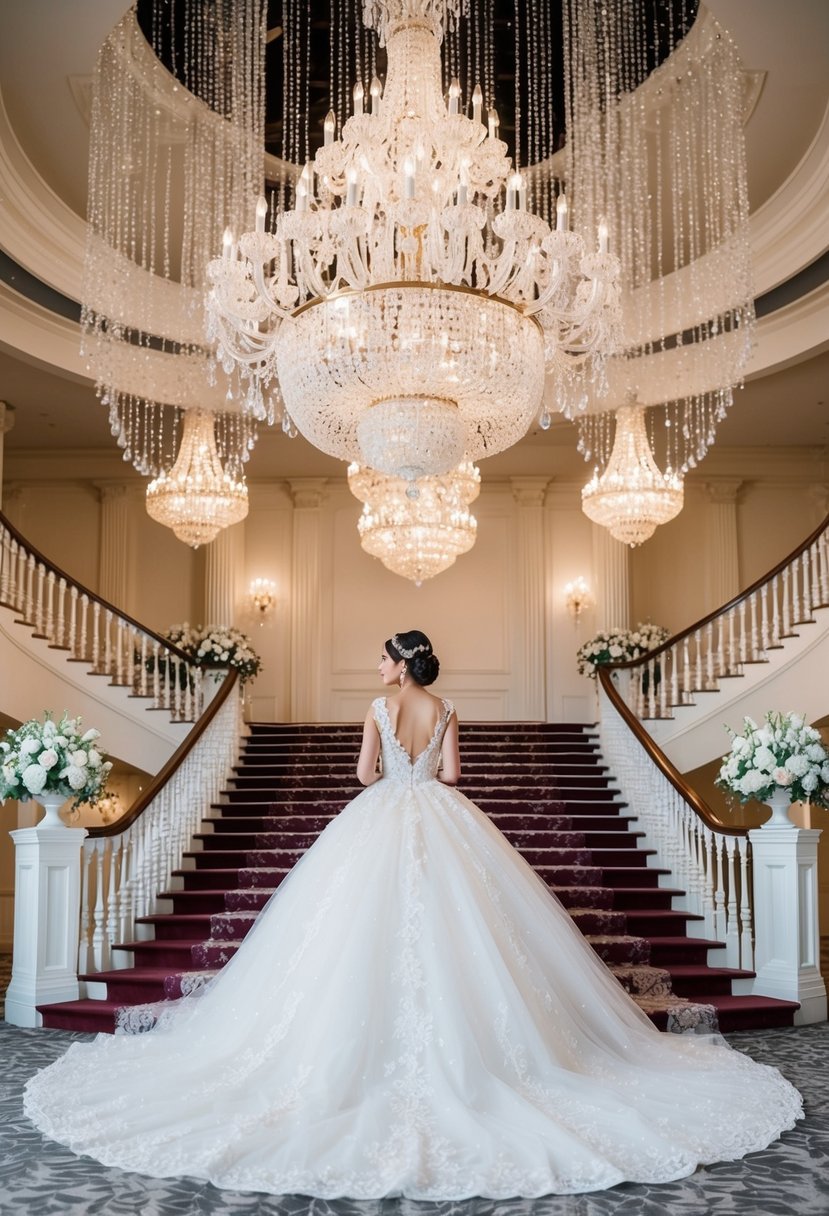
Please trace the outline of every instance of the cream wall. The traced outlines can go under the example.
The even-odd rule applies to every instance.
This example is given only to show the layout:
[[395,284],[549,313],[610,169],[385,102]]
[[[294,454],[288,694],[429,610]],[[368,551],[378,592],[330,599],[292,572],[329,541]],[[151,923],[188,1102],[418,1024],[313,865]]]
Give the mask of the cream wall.
[[[418,589],[361,551],[355,529],[359,508],[342,478],[251,483],[249,518],[239,529],[243,590],[255,576],[273,579],[277,588],[277,608],[260,629],[240,595],[234,622],[252,632],[265,669],[248,693],[248,716],[260,720],[289,720],[300,693],[309,718],[357,721],[379,688],[375,670],[383,640],[397,629],[422,628],[433,637],[443,668],[436,690],[456,701],[461,718],[485,720],[535,718],[580,721],[595,719],[594,686],[576,673],[575,650],[594,630],[597,613],[586,613],[577,630],[564,605],[563,586],[580,574],[595,586],[591,526],[579,508],[584,466],[558,461],[556,476],[487,477],[475,509],[479,524],[477,545],[448,571]],[[737,485],[732,514],[740,585],[745,586],[786,555],[817,523],[825,493],[815,452],[714,448],[700,471],[688,479],[684,512],[630,556],[631,621],[648,618],[678,631],[718,605],[711,597],[712,501],[706,486],[711,478],[729,478]],[[7,459],[5,510],[38,549],[95,591],[101,582],[99,540],[102,505],[94,476],[38,479],[35,461]],[[204,621],[205,552],[192,552],[145,515],[141,480],[125,476],[129,488],[124,540],[127,551],[127,612],[159,631],[182,620]],[[311,560],[315,580],[297,586],[298,572],[305,574]]]

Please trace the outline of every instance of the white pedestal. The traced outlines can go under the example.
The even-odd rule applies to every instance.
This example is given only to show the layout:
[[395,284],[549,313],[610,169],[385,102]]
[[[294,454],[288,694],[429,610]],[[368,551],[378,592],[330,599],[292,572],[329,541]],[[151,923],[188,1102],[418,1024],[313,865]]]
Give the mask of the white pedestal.
[[756,978],[752,987],[755,994],[800,1002],[801,1008],[795,1016],[795,1024],[807,1024],[827,1020],[826,989],[819,968],[818,890],[817,853],[820,831],[793,827],[759,828],[750,832],[753,870]]
[[10,832],[16,851],[14,938],[12,979],[6,993],[5,1020],[13,1025],[34,1027],[42,1025],[42,1018],[36,1009],[37,1005],[79,999],[77,971],[80,901],[80,853],[87,830],[62,826],[25,828]]

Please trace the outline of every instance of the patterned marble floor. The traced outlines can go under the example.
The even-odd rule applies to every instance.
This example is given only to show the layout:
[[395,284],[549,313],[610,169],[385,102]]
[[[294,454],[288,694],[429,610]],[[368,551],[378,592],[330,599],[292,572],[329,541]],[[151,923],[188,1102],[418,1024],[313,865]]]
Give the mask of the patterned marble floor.
[[579,1196],[555,1196],[533,1200],[420,1203],[404,1200],[367,1202],[313,1200],[302,1197],[277,1197],[221,1191],[193,1179],[159,1180],[104,1167],[43,1138],[22,1115],[20,1096],[25,1079],[61,1054],[73,1040],[86,1040],[92,1036],[58,1031],[21,1030],[0,1022],[0,1212],[5,1216],[132,1216],[228,1216],[667,1216],[700,1216],[712,1212],[724,1216],[827,1216],[829,1203],[829,1022],[805,1028],[742,1033],[729,1036],[733,1045],[763,1062],[778,1066],[806,1097],[807,1118],[768,1149],[736,1163],[720,1163],[697,1171],[691,1178],[659,1187],[628,1184],[603,1192]]

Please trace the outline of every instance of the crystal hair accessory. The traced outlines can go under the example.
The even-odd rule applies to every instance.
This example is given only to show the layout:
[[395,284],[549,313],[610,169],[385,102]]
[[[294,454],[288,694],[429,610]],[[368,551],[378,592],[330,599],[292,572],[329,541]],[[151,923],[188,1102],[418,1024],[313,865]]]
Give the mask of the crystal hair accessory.
[[399,640],[399,635],[394,635],[392,639],[392,644],[397,652],[403,659],[410,660],[419,652],[427,652],[431,649],[428,644],[422,644],[410,649],[405,649],[401,644]]

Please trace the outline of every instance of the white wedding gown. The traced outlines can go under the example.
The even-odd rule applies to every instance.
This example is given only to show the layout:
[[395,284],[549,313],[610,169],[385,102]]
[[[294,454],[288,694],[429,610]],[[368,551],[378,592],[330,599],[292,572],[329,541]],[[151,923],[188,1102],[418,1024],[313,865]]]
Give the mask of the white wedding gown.
[[382,742],[383,777],[348,804],[284,880],[236,955],[200,997],[184,999],[168,1020],[148,1034],[107,1036],[78,1045],[28,1082],[24,1109],[46,1135],[105,1164],[156,1176],[191,1175],[225,1188],[327,1197],[444,1199],[525,1197],[608,1188],[625,1180],[653,1183],[681,1178],[701,1163],[735,1159],[766,1146],[803,1115],[800,1095],[780,1074],[717,1041],[658,1032],[597,958],[554,896],[482,812],[436,777],[449,703],[427,749],[413,761],[397,741],[382,697],[373,704]]

